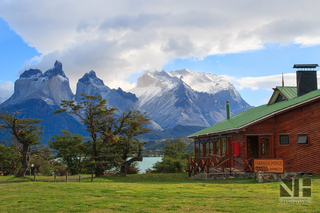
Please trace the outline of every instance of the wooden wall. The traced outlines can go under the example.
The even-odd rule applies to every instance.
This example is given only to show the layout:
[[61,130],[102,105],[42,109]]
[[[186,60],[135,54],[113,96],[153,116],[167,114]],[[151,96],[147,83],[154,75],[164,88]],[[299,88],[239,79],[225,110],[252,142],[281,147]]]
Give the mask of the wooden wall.
[[[246,148],[245,144],[247,135],[264,134],[272,134],[273,142],[273,158],[280,158],[284,159],[285,169],[288,172],[320,172],[320,101],[317,101],[275,116],[245,129],[243,133],[234,136],[234,141],[242,142],[243,146],[241,149],[244,155],[246,152]],[[308,144],[297,144],[298,133],[308,133]],[[280,145],[279,138],[279,134],[289,134],[289,145]]]

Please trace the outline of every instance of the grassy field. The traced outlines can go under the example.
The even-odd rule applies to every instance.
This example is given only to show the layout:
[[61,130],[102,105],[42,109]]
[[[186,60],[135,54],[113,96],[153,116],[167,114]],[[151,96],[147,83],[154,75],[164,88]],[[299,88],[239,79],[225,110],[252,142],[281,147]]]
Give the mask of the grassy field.
[[[107,176],[100,178],[95,178],[93,183],[90,179],[83,179],[81,183],[77,182],[59,183],[46,182],[46,177],[39,182],[24,182],[6,185],[0,185],[0,212],[320,212],[320,179],[316,178],[312,180],[312,204],[306,205],[296,204],[285,204],[279,203],[279,185],[277,182],[269,183],[257,183],[255,179],[243,180],[234,180],[236,179],[210,181],[200,180],[189,180],[186,173],[182,174],[153,174],[131,175],[121,178],[117,177]],[[5,182],[5,177],[0,177],[0,182]],[[28,180],[29,176],[24,181]]]

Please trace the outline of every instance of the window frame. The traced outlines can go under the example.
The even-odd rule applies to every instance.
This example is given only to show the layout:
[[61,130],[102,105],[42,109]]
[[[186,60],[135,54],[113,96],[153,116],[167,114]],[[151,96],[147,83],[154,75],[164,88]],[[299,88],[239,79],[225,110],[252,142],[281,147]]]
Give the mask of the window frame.
[[[278,134],[279,138],[278,137],[279,141],[279,145],[282,146],[290,146],[290,134],[284,134],[286,133],[282,134]],[[287,136],[288,138],[288,143],[286,144],[281,144],[281,137],[283,136]]]
[[[297,143],[299,145],[310,145],[310,143],[309,134],[307,133],[298,133],[297,136],[298,134]],[[299,140],[300,136],[306,136],[307,140],[306,139],[306,143],[299,143]]]

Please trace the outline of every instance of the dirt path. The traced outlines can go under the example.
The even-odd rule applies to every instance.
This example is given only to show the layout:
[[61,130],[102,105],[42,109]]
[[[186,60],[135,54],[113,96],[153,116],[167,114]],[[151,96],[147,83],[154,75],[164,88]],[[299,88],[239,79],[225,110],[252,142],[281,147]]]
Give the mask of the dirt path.
[[22,182],[9,182],[7,183],[0,183],[0,185],[14,184],[17,183],[24,183]]

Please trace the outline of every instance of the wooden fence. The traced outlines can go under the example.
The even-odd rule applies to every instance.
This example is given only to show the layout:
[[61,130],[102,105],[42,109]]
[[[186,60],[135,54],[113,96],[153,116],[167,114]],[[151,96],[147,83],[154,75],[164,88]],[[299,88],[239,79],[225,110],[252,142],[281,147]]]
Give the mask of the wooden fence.
[[211,154],[206,157],[190,157],[189,160],[189,168],[188,166],[189,177],[196,174],[197,173],[203,172],[210,173],[222,173],[227,172],[231,173],[234,172],[253,172],[253,158],[234,157],[234,156],[229,157],[228,155],[217,155]]

